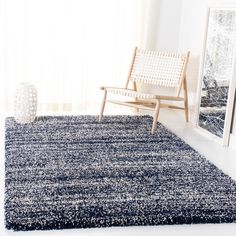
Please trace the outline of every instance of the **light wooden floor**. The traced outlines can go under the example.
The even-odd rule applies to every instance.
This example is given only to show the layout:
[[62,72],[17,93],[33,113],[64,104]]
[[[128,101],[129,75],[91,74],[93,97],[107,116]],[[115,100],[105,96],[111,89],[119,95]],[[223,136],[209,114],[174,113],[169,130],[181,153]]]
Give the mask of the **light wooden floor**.
[[[0,236],[14,236],[12,235],[21,236],[25,235],[36,236],[67,236],[71,235],[90,236],[157,236],[169,236],[173,235],[178,236],[193,236],[206,235],[210,236],[223,235],[227,236],[230,235],[236,235],[236,224],[217,224],[195,225],[151,226],[129,227],[120,227],[88,229],[62,230],[60,231],[41,231],[17,232],[9,231],[4,228],[4,213],[3,209],[4,193],[4,120],[2,116],[0,119],[0,151],[1,155],[0,162],[0,186],[1,190],[0,199]],[[228,174],[236,180],[236,151],[231,149],[222,147],[198,133],[191,125],[186,125],[182,114],[178,111],[166,110],[162,109],[160,112],[160,116],[159,120],[167,127],[174,132],[202,154],[226,173]]]

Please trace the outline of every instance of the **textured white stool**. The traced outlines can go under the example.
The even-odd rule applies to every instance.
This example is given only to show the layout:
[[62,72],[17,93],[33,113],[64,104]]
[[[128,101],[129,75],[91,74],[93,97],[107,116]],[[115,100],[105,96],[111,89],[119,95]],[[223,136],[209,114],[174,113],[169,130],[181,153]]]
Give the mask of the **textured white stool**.
[[17,87],[15,92],[14,111],[14,117],[17,123],[28,123],[33,122],[36,116],[37,106],[37,92],[35,86],[29,83],[20,83]]

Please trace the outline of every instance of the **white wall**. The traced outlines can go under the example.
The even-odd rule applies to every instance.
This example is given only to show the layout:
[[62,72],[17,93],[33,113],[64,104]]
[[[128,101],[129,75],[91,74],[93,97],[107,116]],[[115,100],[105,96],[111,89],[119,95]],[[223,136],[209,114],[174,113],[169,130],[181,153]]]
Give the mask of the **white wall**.
[[[140,45],[136,45],[139,47],[144,49],[155,50],[157,46],[158,36],[159,20],[161,12],[161,0],[149,0],[143,0],[143,14],[141,17],[141,30],[142,34],[140,36],[140,42],[139,40]],[[145,1],[145,5],[144,2],[144,1]]]
[[182,0],[161,0],[160,3],[159,17],[158,24],[158,32],[157,47],[162,50],[169,51],[175,51],[178,49],[179,41],[179,32],[180,28],[181,18]]
[[142,34],[140,42],[142,42],[139,46],[143,48],[151,50],[160,49],[170,51],[174,51],[178,48],[179,40],[179,34],[181,15],[181,4],[182,0],[144,0],[145,2],[143,11],[142,22],[141,21]]
[[[0,36],[0,81],[4,80],[3,79],[4,73],[4,38],[2,33]],[[5,8],[4,3],[2,0],[0,0],[0,32],[4,32],[4,12]],[[2,114],[4,110],[4,101],[3,103],[4,97],[4,86],[0,86],[0,114]],[[3,84],[1,83],[0,83],[1,85]]]

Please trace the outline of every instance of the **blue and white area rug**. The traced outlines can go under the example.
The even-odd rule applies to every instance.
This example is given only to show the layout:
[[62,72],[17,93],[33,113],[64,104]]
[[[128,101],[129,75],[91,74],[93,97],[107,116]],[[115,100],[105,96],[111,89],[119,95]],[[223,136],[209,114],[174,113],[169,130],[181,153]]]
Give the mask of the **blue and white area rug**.
[[19,230],[37,230],[116,226],[182,224],[236,222],[236,182],[226,175],[183,141],[160,124],[158,124],[158,131],[153,135],[149,134],[153,118],[146,116],[117,116],[105,117],[102,124],[98,124],[98,117],[92,116],[80,116],[76,117],[40,117],[32,124],[21,125],[14,122],[13,118],[7,118],[6,122],[5,203],[5,224],[8,229]]

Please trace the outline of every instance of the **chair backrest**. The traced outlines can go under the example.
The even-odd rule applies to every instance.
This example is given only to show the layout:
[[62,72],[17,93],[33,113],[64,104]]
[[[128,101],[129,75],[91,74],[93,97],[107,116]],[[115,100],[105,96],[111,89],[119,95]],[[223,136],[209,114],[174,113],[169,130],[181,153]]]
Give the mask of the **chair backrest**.
[[129,80],[140,83],[152,84],[167,87],[179,87],[185,75],[186,71],[187,61],[188,63],[189,51],[185,54],[173,53],[160,52],[156,51],[140,50],[136,48],[130,73]]

